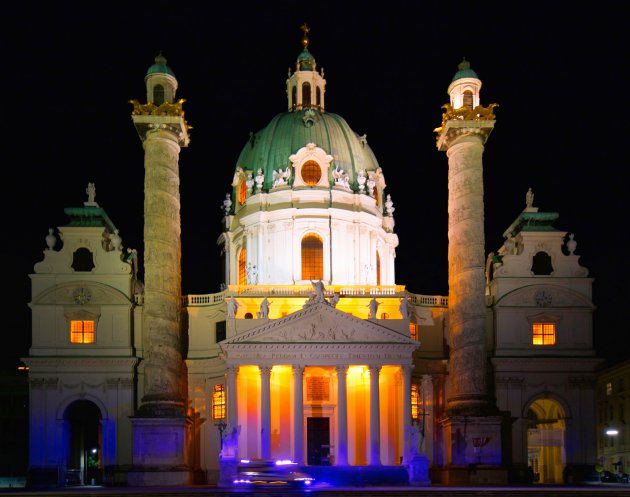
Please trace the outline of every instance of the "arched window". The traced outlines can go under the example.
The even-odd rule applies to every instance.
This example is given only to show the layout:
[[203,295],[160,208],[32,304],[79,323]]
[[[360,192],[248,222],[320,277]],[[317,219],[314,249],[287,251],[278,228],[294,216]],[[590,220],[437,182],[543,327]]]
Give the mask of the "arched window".
[[226,399],[224,386],[222,384],[214,385],[212,400],[212,419],[217,420],[224,419],[226,416]]
[[316,234],[312,233],[307,235],[302,239],[301,248],[301,257],[302,279],[307,280],[323,280],[323,240]]
[[473,95],[472,91],[468,90],[465,90],[463,94],[463,106],[469,108],[469,109],[473,109]]
[[316,102],[317,106],[321,108],[321,90],[318,86],[316,89]]
[[158,84],[153,89],[153,103],[158,106],[165,102],[165,98],[164,94],[165,94],[163,86]]
[[243,205],[245,202],[247,194],[247,185],[245,179],[240,182],[238,193],[238,201],[240,205]]
[[301,171],[301,175],[303,180],[307,185],[312,186],[316,185],[320,180],[322,175],[321,168],[317,162],[310,160],[302,164]]
[[292,88],[292,92],[291,105],[294,110],[297,104],[297,86],[295,86]]
[[77,272],[91,272],[95,266],[92,252],[88,248],[80,247],[73,254],[72,269]]
[[311,88],[309,83],[305,82],[302,86],[302,103],[303,107],[306,106],[310,106],[311,104]]
[[553,267],[551,261],[551,257],[545,252],[539,252],[533,256],[531,271],[532,271],[534,275],[550,275],[553,271]]
[[377,278],[376,284],[380,286],[381,282],[381,274],[380,276],[381,270],[380,257],[377,251],[376,256],[376,280]]
[[239,253],[238,260],[238,285],[247,285],[246,268],[246,260],[247,254],[246,249],[244,246]]

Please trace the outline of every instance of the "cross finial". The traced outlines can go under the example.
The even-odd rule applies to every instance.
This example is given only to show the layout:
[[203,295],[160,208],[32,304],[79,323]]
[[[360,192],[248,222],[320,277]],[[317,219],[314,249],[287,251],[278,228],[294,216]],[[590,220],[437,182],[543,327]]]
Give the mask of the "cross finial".
[[300,28],[303,32],[302,40],[303,48],[306,50],[308,47],[309,41],[308,36],[307,36],[310,31],[310,29],[306,23],[306,21]]

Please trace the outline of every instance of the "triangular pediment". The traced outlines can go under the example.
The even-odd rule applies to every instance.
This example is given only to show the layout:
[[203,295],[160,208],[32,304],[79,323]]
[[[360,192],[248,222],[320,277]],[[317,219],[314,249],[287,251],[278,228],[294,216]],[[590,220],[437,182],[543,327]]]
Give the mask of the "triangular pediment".
[[391,343],[412,344],[416,343],[407,336],[372,321],[360,319],[341,311],[325,303],[318,303],[279,319],[267,322],[260,326],[237,335],[223,342],[223,344],[240,343],[356,343]]
[[390,359],[398,363],[410,363],[413,351],[419,346],[418,342],[405,335],[373,321],[360,319],[337,309],[326,303],[316,303],[280,319],[267,321],[259,326],[229,338],[220,343],[221,348],[229,359],[242,361],[248,358],[271,359],[276,363],[289,362],[299,357],[303,359],[327,359],[344,357]]

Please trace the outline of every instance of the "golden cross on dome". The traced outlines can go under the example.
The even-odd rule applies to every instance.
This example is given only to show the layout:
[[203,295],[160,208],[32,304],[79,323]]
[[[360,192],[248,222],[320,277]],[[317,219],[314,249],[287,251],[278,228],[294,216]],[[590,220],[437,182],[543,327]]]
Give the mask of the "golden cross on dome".
[[305,23],[299,28],[303,31],[302,41],[303,47],[305,50],[308,48],[308,44],[309,42],[307,34],[310,32],[310,28],[308,26],[305,21]]

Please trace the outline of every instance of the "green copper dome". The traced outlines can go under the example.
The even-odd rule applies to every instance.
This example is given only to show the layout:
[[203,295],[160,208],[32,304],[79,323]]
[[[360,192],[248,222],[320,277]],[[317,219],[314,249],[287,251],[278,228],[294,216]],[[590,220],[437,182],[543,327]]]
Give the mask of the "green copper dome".
[[332,170],[338,166],[348,174],[349,182],[352,189],[358,191],[357,175],[361,170],[375,171],[379,166],[375,156],[368,144],[365,136],[361,137],[351,129],[345,120],[338,115],[311,108],[300,111],[280,113],[273,118],[267,127],[250,136],[250,140],[242,150],[238,159],[237,167],[253,171],[254,177],[258,169],[262,169],[265,179],[263,190],[267,191],[272,187],[273,171],[292,165],[289,157],[308,144],[313,143],[333,157],[329,172],[332,183]]
[[166,58],[160,53],[159,55],[155,57],[155,63],[148,68],[146,76],[159,73],[164,74],[168,74],[175,77],[174,73],[167,64]]
[[455,81],[459,79],[468,78],[472,78],[479,79],[475,71],[470,68],[470,63],[464,58],[458,66],[458,70],[451,81]]

